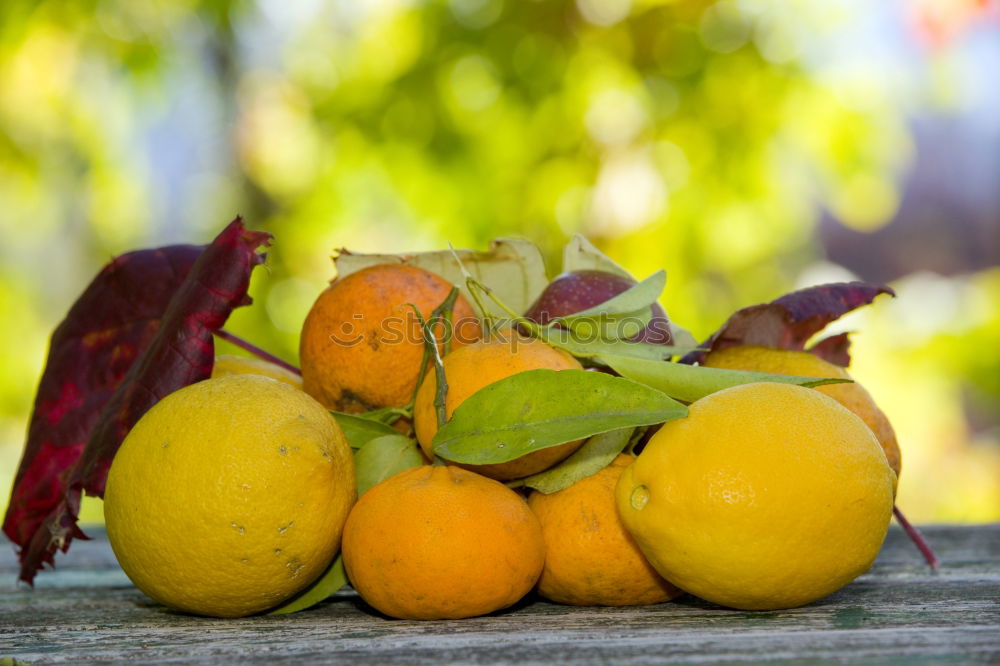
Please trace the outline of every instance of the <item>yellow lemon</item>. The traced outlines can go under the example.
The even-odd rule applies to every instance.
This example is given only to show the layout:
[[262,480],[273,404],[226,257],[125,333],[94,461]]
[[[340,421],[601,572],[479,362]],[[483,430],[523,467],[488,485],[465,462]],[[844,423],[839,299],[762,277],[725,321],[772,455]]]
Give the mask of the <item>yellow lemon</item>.
[[304,387],[301,376],[279,365],[261,359],[244,357],[232,355],[220,355],[215,357],[211,377],[216,378],[236,374],[254,374],[272,378],[272,379],[286,383],[300,390]]
[[832,593],[870,568],[881,546],[891,517],[895,476],[871,430],[857,416],[826,395],[810,389],[775,383],[754,383],[720,391],[691,404],[688,417],[668,422],[653,436],[634,464],[624,470],[615,491],[622,520],[652,565],[665,578],[692,594],[725,606],[750,610],[789,608],[806,604]]
[[186,612],[221,617],[240,617],[273,607],[305,588],[326,569],[339,548],[343,526],[355,496],[354,466],[346,439],[329,412],[307,394],[272,379],[248,374],[211,379],[180,389],[160,401],[139,420],[120,447],[109,472],[105,496],[105,515],[109,541],[124,571],[138,588],[160,603]]
[[[809,352],[770,348],[752,345],[741,345],[710,352],[702,364],[710,367],[810,377],[837,378],[850,379],[848,372],[843,368],[824,360]],[[888,419],[861,384],[855,382],[817,386],[815,389],[833,398],[859,416],[874,433],[881,444],[890,465],[898,477],[901,467],[901,456],[895,433]]]

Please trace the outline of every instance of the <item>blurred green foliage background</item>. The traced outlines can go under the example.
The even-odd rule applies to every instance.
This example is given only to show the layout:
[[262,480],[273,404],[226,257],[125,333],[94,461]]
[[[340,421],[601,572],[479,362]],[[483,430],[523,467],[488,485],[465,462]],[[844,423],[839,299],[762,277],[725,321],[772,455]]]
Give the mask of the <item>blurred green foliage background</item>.
[[[275,236],[268,269],[254,273],[254,305],[235,312],[227,328],[294,363],[301,320],[332,273],[332,249],[400,252],[455,247],[485,248],[492,237],[525,236],[541,246],[555,275],[561,246],[579,231],[640,277],[666,267],[669,282],[662,301],[672,318],[703,339],[739,307],[768,300],[799,286],[837,279],[887,280],[899,294],[850,317],[841,326],[856,330],[853,369],[896,424],[904,456],[898,502],[916,522],[1000,521],[1000,271],[997,267],[1000,207],[960,190],[950,201],[966,202],[965,217],[925,205],[926,186],[963,178],[959,169],[925,170],[950,156],[921,149],[921,122],[963,120],[969,147],[996,147],[997,124],[978,125],[975,114],[998,100],[983,96],[981,70],[1000,59],[982,43],[997,36],[993,3],[974,0],[870,3],[839,1],[481,0],[344,2],[257,0],[5,0],[0,11],[0,215],[0,495],[8,496],[50,333],[89,279],[114,255],[143,246],[208,241],[236,214]],[[974,171],[996,189],[1000,167],[995,159]],[[940,239],[972,238],[964,254]],[[99,505],[89,503],[84,519],[99,519]],[[930,229],[939,240],[917,241]]]

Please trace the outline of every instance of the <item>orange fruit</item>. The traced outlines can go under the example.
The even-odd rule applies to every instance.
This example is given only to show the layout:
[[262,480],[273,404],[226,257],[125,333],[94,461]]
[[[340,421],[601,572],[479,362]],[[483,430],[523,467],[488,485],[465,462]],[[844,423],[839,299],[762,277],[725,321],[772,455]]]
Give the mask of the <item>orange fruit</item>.
[[[504,332],[482,341],[453,350],[442,360],[448,389],[445,402],[447,418],[451,417],[455,409],[471,395],[488,385],[510,376],[533,369],[582,369],[580,363],[569,354],[535,339],[522,336],[516,333]],[[495,479],[506,480],[524,477],[544,470],[567,457],[581,445],[582,441],[575,441],[536,451],[508,462],[488,465],[461,465],[466,468]],[[434,399],[437,387],[435,371],[430,367],[417,393],[413,415],[415,432],[419,443],[427,456],[433,459],[432,440],[438,428]]]
[[529,506],[539,519],[546,546],[545,566],[537,587],[539,595],[558,603],[585,606],[615,606],[652,604],[672,600],[683,592],[661,577],[645,558],[619,518],[615,497],[615,486],[623,470],[636,459],[621,453],[610,465],[562,490],[549,494],[533,491],[528,500]]
[[[811,353],[803,351],[777,349],[751,345],[739,345],[711,352],[706,357],[702,365],[710,367],[810,377],[837,378],[852,379],[846,370]],[[890,466],[898,477],[901,467],[901,455],[895,433],[889,420],[862,385],[855,382],[819,386],[814,389],[829,396],[859,416],[873,432],[882,447]]]
[[[350,413],[358,413],[384,407],[402,407],[409,403],[420,377],[424,346],[419,322],[409,304],[414,304],[425,319],[444,301],[453,286],[445,279],[427,270],[403,264],[388,264],[369,267],[332,282],[320,295],[305,319],[300,341],[300,353],[304,390],[329,408]],[[481,329],[467,300],[460,294],[454,308],[450,332],[440,324],[434,329],[440,343],[443,335],[450,335],[452,347],[480,339]]]
[[533,588],[542,570],[545,550],[540,525],[522,497],[499,482],[454,466],[423,466],[401,472],[370,488],[352,509],[344,529],[342,558],[351,583],[366,602],[384,614],[401,619],[454,619],[487,614],[514,604]]

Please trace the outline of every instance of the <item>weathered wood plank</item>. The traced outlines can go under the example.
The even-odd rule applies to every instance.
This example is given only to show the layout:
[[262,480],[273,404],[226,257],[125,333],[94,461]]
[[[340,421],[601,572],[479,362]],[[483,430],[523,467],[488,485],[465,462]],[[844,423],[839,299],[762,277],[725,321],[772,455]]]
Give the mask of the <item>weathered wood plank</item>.
[[834,595],[801,609],[754,613],[727,610],[687,596],[668,604],[635,608],[569,608],[532,599],[505,613],[459,621],[411,622],[385,619],[368,609],[355,595],[343,595],[309,611],[288,616],[219,620],[181,615],[152,603],[130,585],[118,568],[102,534],[90,542],[77,542],[56,570],[40,574],[35,591],[14,588],[15,562],[9,550],[0,555],[0,655],[34,663],[109,663],[121,661],[200,664],[232,661],[275,664],[346,663],[414,664],[467,663],[569,664],[578,662],[627,664],[788,662],[901,664],[922,661],[1000,664],[1000,525],[971,528],[941,527],[925,529],[943,562],[941,572],[931,573],[900,531],[893,529],[873,570]]

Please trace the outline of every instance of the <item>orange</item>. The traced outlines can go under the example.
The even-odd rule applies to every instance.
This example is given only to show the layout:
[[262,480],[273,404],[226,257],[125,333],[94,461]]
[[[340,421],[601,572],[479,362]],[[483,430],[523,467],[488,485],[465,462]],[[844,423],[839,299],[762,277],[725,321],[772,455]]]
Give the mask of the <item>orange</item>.
[[585,606],[599,605],[608,606],[641,605],[665,602],[683,593],[661,577],[645,558],[619,518],[615,498],[615,486],[623,470],[635,460],[633,456],[623,454],[616,457],[610,465],[562,490],[549,494],[533,491],[528,500],[529,506],[540,521],[546,545],[545,566],[537,588],[540,595],[557,603]]
[[[454,350],[444,358],[443,363],[448,390],[445,403],[447,418],[451,417],[455,409],[471,395],[488,385],[505,378],[525,371],[542,368],[558,370],[583,368],[579,362],[566,352],[552,347],[536,339],[526,337],[508,331],[471,345]],[[580,440],[536,451],[508,462],[488,465],[462,465],[467,468],[495,479],[506,480],[524,477],[544,470],[567,457],[581,445]],[[437,386],[435,371],[431,367],[419,389],[414,406],[414,425],[417,438],[426,455],[433,459],[432,440],[438,428],[434,399]]]
[[[419,323],[409,304],[414,304],[425,319],[445,300],[453,286],[445,279],[427,270],[402,264],[387,264],[370,267],[336,280],[320,294],[304,322],[300,343],[300,352],[304,390],[329,408],[350,413],[358,413],[384,407],[402,407],[409,403],[420,377],[424,346]],[[458,346],[479,339],[482,331],[468,302],[461,294],[455,304],[450,332],[440,325],[434,330],[439,338],[451,333],[451,345]]]
[[545,547],[539,523],[522,498],[503,484],[460,468],[449,466],[422,466],[399,473],[367,490],[350,513],[345,527],[342,552],[349,580],[366,602],[384,614],[401,619],[454,619],[491,613],[514,604],[532,589],[543,568]]
[[[710,352],[702,364],[710,367],[810,377],[838,378],[851,379],[845,368],[833,364],[809,352],[771,348],[749,345],[741,345]],[[898,477],[901,467],[901,455],[895,433],[889,420],[862,385],[855,382],[819,386],[814,389],[833,398],[859,416],[874,433],[882,447],[890,466]]]

